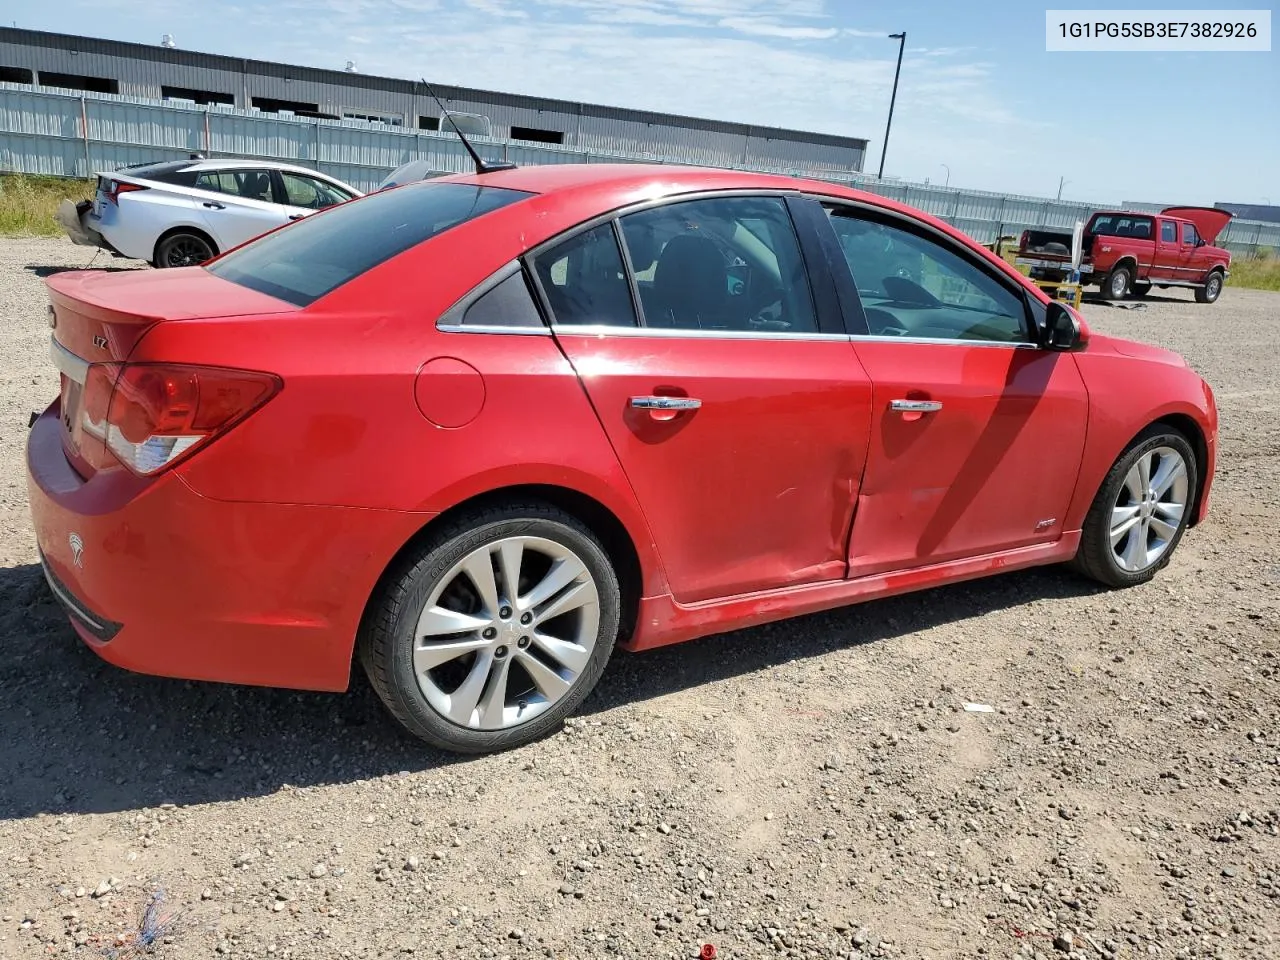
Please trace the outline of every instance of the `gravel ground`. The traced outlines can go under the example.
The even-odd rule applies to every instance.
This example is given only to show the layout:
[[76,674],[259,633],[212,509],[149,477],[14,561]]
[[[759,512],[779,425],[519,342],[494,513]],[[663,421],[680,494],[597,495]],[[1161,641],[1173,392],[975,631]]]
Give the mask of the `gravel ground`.
[[[1280,295],[1228,289],[1213,307],[1178,292],[1134,310],[1085,305],[1096,328],[1176,348],[1215,384],[1223,420],[1222,455],[1210,522],[1185,538],[1171,566],[1150,585],[1114,594],[1050,568],[883,601],[642,655],[618,655],[581,716],[555,737],[506,755],[457,762],[401,736],[360,679],[347,695],[316,695],[144,678],[104,665],[72,637],[40,578],[23,489],[26,414],[54,395],[41,275],[91,259],[63,240],[0,241],[0,315],[8,357],[3,373],[0,701],[0,957],[100,956],[131,929],[155,890],[180,914],[157,944],[158,957],[692,957],[705,942],[731,957],[1280,957],[1280,390]],[[995,713],[964,712],[966,700],[994,705]]]

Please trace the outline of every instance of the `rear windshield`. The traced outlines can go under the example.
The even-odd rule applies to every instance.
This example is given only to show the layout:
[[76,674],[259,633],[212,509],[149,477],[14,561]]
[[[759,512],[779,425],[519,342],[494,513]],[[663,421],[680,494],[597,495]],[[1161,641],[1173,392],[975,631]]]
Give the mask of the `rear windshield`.
[[448,229],[532,195],[512,189],[456,183],[418,183],[360,198],[310,217],[258,239],[209,264],[206,268],[213,275],[300,306],[308,305],[371,268]]
[[1150,240],[1153,236],[1152,221],[1150,217],[1127,215],[1098,215],[1090,226],[1090,233],[1099,236],[1130,237]]

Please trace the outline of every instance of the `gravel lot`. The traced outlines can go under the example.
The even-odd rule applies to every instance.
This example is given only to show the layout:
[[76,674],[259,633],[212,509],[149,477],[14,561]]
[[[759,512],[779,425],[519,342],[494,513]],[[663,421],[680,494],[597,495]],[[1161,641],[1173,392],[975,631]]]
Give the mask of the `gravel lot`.
[[[145,678],[104,665],[76,640],[45,590],[25,506],[23,452],[27,414],[55,395],[41,276],[91,259],[64,240],[0,241],[0,318],[4,331],[0,562],[0,762],[0,957],[100,956],[131,928],[154,890],[185,912],[155,952],[161,957],[692,957],[704,942],[731,957],[1280,956],[1280,312],[1280,295],[1227,289],[1218,305],[1200,306],[1181,291],[1131,310],[1085,305],[1096,328],[1176,348],[1215,384],[1225,432],[1211,519],[1184,540],[1172,565],[1149,586],[1110,594],[1057,569],[1027,572],[875,603],[642,655],[618,655],[583,713],[561,734],[515,753],[459,762],[408,741],[382,712],[361,676],[347,695],[315,695]],[[966,700],[994,705],[996,713],[964,712]]]

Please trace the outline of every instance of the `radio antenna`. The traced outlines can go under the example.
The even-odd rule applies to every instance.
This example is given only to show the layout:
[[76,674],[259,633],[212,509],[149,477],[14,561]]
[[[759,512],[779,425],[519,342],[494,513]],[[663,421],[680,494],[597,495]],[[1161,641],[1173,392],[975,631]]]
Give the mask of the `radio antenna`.
[[443,117],[449,124],[460,139],[475,165],[477,174],[482,174],[504,170],[516,169],[517,164],[506,161],[489,161],[483,159],[457,125],[448,111],[429,83],[424,78],[420,81],[438,105]]

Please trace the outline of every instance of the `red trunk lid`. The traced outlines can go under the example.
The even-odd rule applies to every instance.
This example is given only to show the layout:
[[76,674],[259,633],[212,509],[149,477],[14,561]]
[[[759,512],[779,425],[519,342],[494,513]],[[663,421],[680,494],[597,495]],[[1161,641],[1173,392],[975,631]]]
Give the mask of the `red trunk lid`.
[[1229,211],[1216,208],[1189,206],[1178,206],[1163,209],[1161,214],[1187,220],[1194,224],[1199,235],[1207,244],[1213,245],[1219,234],[1234,215]]
[[52,356],[61,374],[60,408],[63,422],[64,446],[70,461],[84,477],[91,476],[98,467],[112,461],[100,439],[85,431],[84,403],[85,385],[96,365],[125,362],[144,333],[155,323],[205,317],[222,317],[281,313],[295,310],[294,305],[218,278],[199,267],[113,272],[79,271],[56,274],[45,280],[50,292],[50,323],[53,329]]

